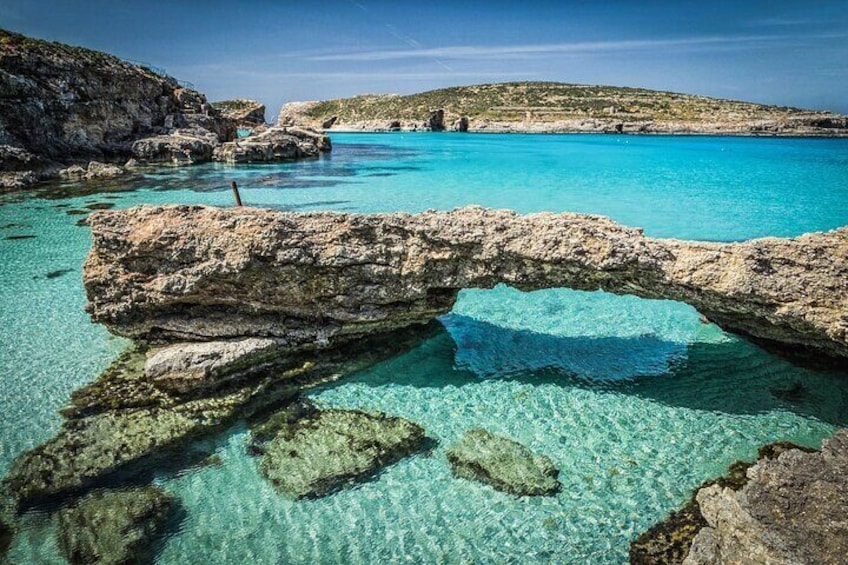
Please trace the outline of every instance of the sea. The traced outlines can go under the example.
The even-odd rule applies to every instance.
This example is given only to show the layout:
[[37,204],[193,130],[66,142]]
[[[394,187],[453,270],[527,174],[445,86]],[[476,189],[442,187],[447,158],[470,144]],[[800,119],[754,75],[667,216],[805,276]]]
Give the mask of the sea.
[[[154,481],[181,500],[181,521],[159,545],[157,564],[581,563],[600,564],[627,563],[630,541],[687,501],[698,484],[722,474],[735,460],[753,461],[760,445],[780,440],[816,447],[838,427],[848,425],[848,373],[787,360],[704,321],[692,307],[676,302],[561,289],[527,292],[499,287],[463,290],[452,312],[440,318],[441,328],[426,342],[368,369],[309,391],[316,405],[384,412],[419,423],[437,443],[432,452],[408,457],[367,481],[319,499],[293,501],[279,495],[258,471],[258,459],[247,454],[250,432],[243,422],[205,441],[220,464],[158,471]],[[833,229],[848,224],[848,139],[424,133],[333,134],[333,153],[312,161],[232,166],[215,164],[153,170],[128,179],[58,184],[0,197],[0,476],[17,456],[56,434],[70,393],[94,378],[129,345],[88,320],[81,268],[91,241],[84,217],[92,210],[150,204],[234,205],[230,182],[236,180],[246,205],[290,211],[376,212],[446,210],[472,204],[527,213],[545,211],[602,214],[654,237],[728,242]],[[483,428],[515,440],[551,458],[560,471],[561,492],[551,497],[516,497],[452,475],[444,450],[471,428]],[[7,555],[13,563],[64,563],[57,549],[55,520],[31,518]]]

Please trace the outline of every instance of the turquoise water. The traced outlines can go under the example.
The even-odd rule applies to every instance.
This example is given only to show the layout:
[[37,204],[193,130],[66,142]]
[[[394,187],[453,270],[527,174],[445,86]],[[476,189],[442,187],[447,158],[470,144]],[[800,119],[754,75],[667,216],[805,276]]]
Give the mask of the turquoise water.
[[[848,374],[802,369],[701,321],[695,311],[683,304],[558,289],[527,293],[500,286],[490,291],[464,290],[453,312],[442,319],[444,330],[415,349],[361,373],[309,393],[319,405],[381,410],[419,422],[440,444],[430,456],[415,456],[392,466],[374,480],[319,500],[292,502],[279,497],[261,477],[244,448],[248,433],[242,424],[212,441],[224,464],[157,479],[181,498],[185,514],[180,528],[162,546],[159,563],[363,563],[386,562],[469,563],[614,563],[626,561],[629,541],[688,497],[691,489],[739,458],[752,459],[759,444],[784,438],[815,447],[836,426],[848,424]],[[103,202],[123,207],[141,203],[201,203],[231,205],[230,180],[238,180],[246,203],[289,210],[416,211],[474,203],[523,211],[575,211],[605,214],[654,236],[733,240],[768,235],[786,236],[848,224],[848,140],[412,134],[336,135],[334,155],[314,162],[233,168],[215,165],[165,171],[128,182],[65,188],[112,192],[49,200],[37,193],[0,200],[0,372],[4,381],[0,397],[0,472],[22,451],[52,436],[61,421],[56,413],[72,390],[95,377],[127,343],[88,323],[79,269],[89,245],[89,233],[68,211]],[[467,429],[481,426],[513,438],[551,457],[561,470],[562,491],[557,497],[520,499],[451,476],[443,450]],[[58,563],[50,524],[36,520],[18,539],[10,557],[20,563]]]

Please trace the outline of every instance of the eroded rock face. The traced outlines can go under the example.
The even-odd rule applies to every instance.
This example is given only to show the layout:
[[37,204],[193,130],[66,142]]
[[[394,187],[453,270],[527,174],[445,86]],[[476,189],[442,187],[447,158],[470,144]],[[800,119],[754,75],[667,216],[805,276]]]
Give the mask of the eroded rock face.
[[214,150],[214,160],[236,163],[284,161],[318,157],[321,152],[329,151],[331,147],[328,137],[316,131],[298,128],[270,128],[256,135],[223,144]]
[[795,449],[784,452],[779,457],[761,460],[748,470],[748,482],[739,490],[715,485],[699,490],[697,500],[708,526],[700,530],[684,563],[688,565],[718,565],[738,563],[761,563],[788,564],[803,563],[842,564],[848,554],[848,507],[844,504],[848,497],[848,430],[840,430],[830,439],[824,440],[821,452],[810,453]]
[[289,425],[282,426],[276,437],[268,444],[260,464],[260,471],[279,491],[293,498],[322,496],[350,483],[366,478],[383,468],[421,449],[426,441],[424,428],[401,418],[358,411],[324,410],[315,412]]
[[512,440],[481,429],[467,431],[458,442],[449,448],[446,454],[455,475],[462,478],[479,481],[489,485],[498,490],[521,496],[553,495],[560,490],[561,485],[557,479],[559,472],[547,456],[535,454],[526,447]]
[[225,117],[240,125],[261,125],[265,124],[265,115],[266,109],[264,105],[258,101],[247,99],[236,99],[216,102],[211,102],[212,106],[219,110]]
[[203,94],[179,86],[175,79],[97,51],[38,40],[0,30],[0,148],[0,155],[7,155],[0,163],[2,185],[11,188],[55,175],[62,166],[57,163],[84,163],[90,160],[124,162],[131,155],[133,143],[139,139],[171,134],[176,127],[201,129],[221,140],[232,138],[234,126],[207,104]]
[[95,491],[59,511],[59,546],[66,559],[73,565],[141,563],[151,561],[150,549],[158,536],[162,533],[176,506],[174,497],[159,487],[149,486],[133,489]]
[[848,228],[787,239],[769,238],[729,244],[652,239],[601,216],[547,213],[528,215],[471,207],[448,212],[372,215],[328,213],[297,214],[252,209],[170,206],[99,212],[89,217],[94,243],[83,270],[91,317],[119,335],[163,342],[267,337],[285,339],[292,348],[329,346],[334,341],[424,323],[450,310],[461,288],[490,288],[502,282],[524,290],[558,287],[604,291],[687,302],[723,328],[788,346],[814,350],[836,357],[848,357]]

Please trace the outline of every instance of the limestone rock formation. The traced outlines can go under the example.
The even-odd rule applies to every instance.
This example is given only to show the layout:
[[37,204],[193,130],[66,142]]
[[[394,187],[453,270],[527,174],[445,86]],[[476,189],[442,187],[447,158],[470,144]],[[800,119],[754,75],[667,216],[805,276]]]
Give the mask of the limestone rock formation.
[[217,135],[207,130],[199,128],[191,128],[189,129],[177,129],[170,133],[147,137],[134,142],[131,147],[131,155],[138,161],[144,163],[154,163],[178,165],[190,165],[211,160],[214,150],[220,142]]
[[640,230],[621,226],[600,216],[546,213],[529,215],[472,207],[446,212],[374,215],[327,213],[296,214],[245,208],[231,209],[191,206],[168,206],[93,213],[89,218],[94,244],[84,267],[84,282],[93,319],[120,335],[159,342],[215,340],[260,337],[285,339],[290,347],[323,347],[337,341],[427,322],[451,309],[460,288],[489,288],[501,282],[526,290],[556,287],[597,290],[687,302],[725,329],[788,346],[808,349],[843,358],[848,356],[848,228],[789,239],[768,238],[739,243],[710,243],[646,238]]
[[[296,352],[276,340],[272,346],[261,339],[181,344],[145,351],[143,346],[126,352],[96,380],[75,392],[62,414],[66,419],[56,436],[16,458],[2,484],[18,511],[45,502],[54,503],[70,495],[129,479],[155,466],[178,470],[206,457],[208,453],[186,448],[199,438],[218,432],[241,417],[263,423],[269,413],[298,400],[302,388],[359,371],[409,348],[432,335],[440,327],[439,323],[376,336],[319,352]],[[278,429],[271,424],[266,429],[275,436]]]
[[316,131],[302,128],[270,128],[255,135],[223,144],[216,148],[213,155],[215,160],[236,163],[282,161],[289,161],[298,159],[318,157],[321,152],[329,151],[331,147],[328,137]]
[[289,426],[283,426],[279,433],[268,445],[260,465],[261,472],[281,492],[294,498],[323,496],[349,483],[370,476],[381,469],[421,449],[425,444],[426,437],[423,428],[404,419],[380,414],[371,414],[358,411],[324,410],[313,413]]
[[848,430],[839,430],[831,439],[824,440],[821,452],[808,453],[800,450],[788,450],[776,458],[762,460],[748,470],[748,482],[740,490],[714,485],[700,490],[697,495],[698,504],[708,525],[698,533],[684,565],[719,565],[739,563],[770,563],[779,564],[812,563],[831,565],[844,564],[848,549],[848,507],[844,504],[848,497]]
[[0,32],[0,185],[9,188],[55,175],[64,165],[89,161],[124,162],[130,156],[132,143],[139,139],[168,133],[174,128],[193,126],[202,127],[218,136],[228,136],[232,126],[207,105],[202,94],[179,86],[175,79],[101,52],[33,39],[4,31]]
[[264,105],[257,101],[248,99],[236,99],[216,102],[212,102],[211,105],[222,113],[224,117],[241,126],[258,125],[264,125],[266,109]]
[[429,129],[431,131],[443,131],[445,128],[445,113],[444,109],[438,109],[434,110],[431,110],[424,124],[425,129]]
[[560,490],[561,485],[557,479],[559,472],[547,456],[535,454],[526,447],[514,441],[481,429],[474,429],[465,433],[459,441],[448,449],[446,454],[455,475],[462,478],[479,481],[489,485],[498,490],[521,496],[553,495]]
[[176,506],[174,497],[159,487],[149,486],[131,489],[95,491],[59,511],[59,547],[71,565],[121,564],[148,562],[154,557],[148,553],[157,537],[161,535]]
[[145,377],[159,389],[174,393],[195,392],[203,388],[220,386],[228,376],[243,377],[245,373],[262,371],[266,366],[266,362],[271,362],[279,357],[283,344],[278,340],[263,338],[246,338],[224,342],[205,342],[169,345],[153,352],[147,358],[144,369]]

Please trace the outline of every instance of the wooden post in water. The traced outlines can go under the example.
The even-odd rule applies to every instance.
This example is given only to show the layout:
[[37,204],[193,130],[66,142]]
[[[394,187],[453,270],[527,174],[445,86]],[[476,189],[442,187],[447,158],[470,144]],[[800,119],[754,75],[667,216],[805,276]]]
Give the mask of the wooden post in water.
[[236,181],[232,181],[231,185],[234,195],[237,208],[243,206],[238,188]]

